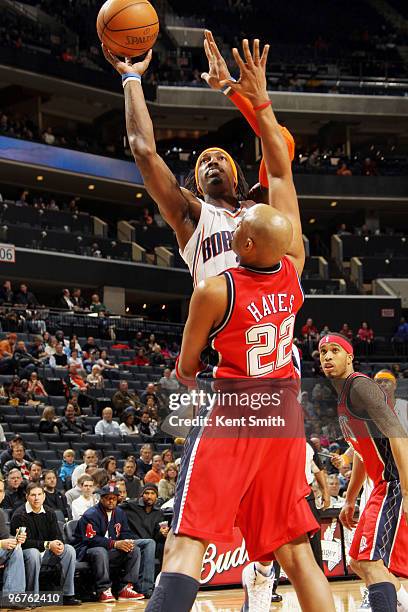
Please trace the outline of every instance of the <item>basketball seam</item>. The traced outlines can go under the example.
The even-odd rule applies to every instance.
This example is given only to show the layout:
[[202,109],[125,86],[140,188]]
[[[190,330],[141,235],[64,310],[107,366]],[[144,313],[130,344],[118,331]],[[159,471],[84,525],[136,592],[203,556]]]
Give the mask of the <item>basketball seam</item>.
[[147,51],[147,49],[145,46],[141,47],[131,47],[120,44],[114,39],[109,36],[109,35],[105,33],[104,36],[118,47],[129,50],[143,51],[143,50]]
[[134,2],[122,8],[118,11],[109,19],[105,25],[107,26],[112,19],[113,19],[122,12],[126,10],[128,8],[135,5],[142,4],[148,4],[150,3],[146,0],[147,1]]
[[156,25],[160,22],[157,20],[156,22],[148,24],[141,26],[134,27],[130,28],[118,29],[112,29],[107,26],[108,25],[105,26],[108,31],[111,32],[122,32],[129,31],[146,28],[149,27]]

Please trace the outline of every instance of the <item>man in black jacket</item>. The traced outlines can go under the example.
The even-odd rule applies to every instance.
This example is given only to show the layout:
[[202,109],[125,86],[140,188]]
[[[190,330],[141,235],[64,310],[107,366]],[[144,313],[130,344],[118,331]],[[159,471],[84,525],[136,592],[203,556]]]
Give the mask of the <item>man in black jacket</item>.
[[21,473],[18,468],[15,468],[10,470],[7,476],[7,488],[1,504],[2,508],[14,511],[18,507],[24,504],[26,500],[26,482],[22,477]]
[[[3,599],[9,593],[24,593],[26,586],[24,560],[21,546],[17,546],[18,543],[23,544],[26,539],[26,534],[22,534],[17,537],[11,537],[9,531],[6,526],[5,513],[0,509],[0,565],[4,565],[3,588],[2,593]],[[4,481],[0,480],[0,504],[2,503],[5,495],[4,485]],[[1,603],[4,607],[9,607],[4,599]]]
[[59,510],[64,514],[64,518],[68,520],[72,518],[71,514],[65,494],[60,491],[56,488],[57,484],[57,476],[53,470],[46,470],[43,474],[44,481],[45,501],[46,506],[54,510]]
[[62,429],[62,434],[67,433],[75,433],[79,435],[83,435],[90,432],[90,428],[87,427],[86,423],[84,418],[80,416],[78,418],[75,414],[75,409],[72,404],[68,403],[65,412],[65,416],[61,419]]
[[27,484],[26,503],[15,511],[11,520],[11,532],[15,533],[19,527],[26,527],[27,540],[22,545],[24,557],[26,564],[26,589],[31,592],[39,593],[39,576],[42,563],[49,563],[54,555],[60,559],[63,579],[63,605],[78,605],[82,602],[74,597],[74,579],[76,555],[73,546],[64,543],[55,512],[44,505],[45,495],[43,488],[35,482]]
[[142,556],[141,569],[142,567],[143,593],[150,593],[153,588],[154,582],[154,577],[155,555],[161,562],[163,555],[165,540],[169,531],[169,527],[166,523],[163,513],[156,505],[158,497],[158,490],[156,484],[146,484],[143,488],[141,496],[139,499],[125,501],[120,506],[124,511],[127,517],[130,529],[138,538],[136,541],[138,546],[141,550]]

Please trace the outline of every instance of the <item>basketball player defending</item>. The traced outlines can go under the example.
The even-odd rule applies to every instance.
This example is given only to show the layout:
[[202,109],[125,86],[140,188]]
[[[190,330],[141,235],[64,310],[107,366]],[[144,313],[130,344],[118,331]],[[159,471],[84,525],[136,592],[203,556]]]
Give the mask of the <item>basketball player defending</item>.
[[[353,348],[346,338],[337,334],[329,334],[321,339],[319,346],[321,366],[326,376],[331,379],[338,394],[338,412],[341,429],[345,438],[355,449],[352,474],[346,495],[346,502],[339,517],[348,529],[356,528],[350,552],[352,570],[362,578],[368,588],[370,605],[373,612],[395,612],[399,600],[400,609],[408,610],[408,595],[395,576],[408,577],[408,439],[385,395],[375,382],[363,374],[353,371]],[[356,499],[367,474],[375,485],[358,524],[353,519]]]
[[[181,188],[167,166],[157,153],[154,140],[153,126],[146,106],[139,78],[125,78],[124,83],[127,129],[129,141],[135,160],[142,174],[146,188],[159,207],[161,215],[175,231],[181,254],[189,267],[195,285],[202,280],[237,266],[236,256],[231,249],[232,234],[245,213],[255,202],[247,199],[248,189],[241,170],[227,152],[217,148],[212,148],[200,154],[193,173],[191,190]],[[273,115],[269,143],[263,143],[263,148],[271,147],[270,167],[273,177],[270,188],[274,207],[286,213],[294,228],[294,241],[302,245],[302,236],[297,199],[292,179],[290,161],[294,155],[294,142],[289,132],[280,126]],[[219,52],[211,33],[207,31],[205,48],[209,62],[208,82],[212,88],[228,88],[230,99],[238,106],[255,130],[259,134],[257,98],[248,99],[241,92],[220,81],[230,78],[226,64]],[[246,590],[251,600],[251,583],[258,592],[264,590],[272,597],[273,576],[268,564],[259,564],[251,565],[252,576],[247,575],[249,570],[245,570]],[[143,61],[132,65],[130,61],[122,62],[103,47],[106,58],[121,75],[141,75],[147,70],[151,57],[150,52]],[[268,50],[267,45],[260,60],[265,68]],[[265,169],[260,178],[263,186],[268,187]],[[268,98],[263,92],[262,103]],[[254,41],[257,46],[259,54],[259,41]]]

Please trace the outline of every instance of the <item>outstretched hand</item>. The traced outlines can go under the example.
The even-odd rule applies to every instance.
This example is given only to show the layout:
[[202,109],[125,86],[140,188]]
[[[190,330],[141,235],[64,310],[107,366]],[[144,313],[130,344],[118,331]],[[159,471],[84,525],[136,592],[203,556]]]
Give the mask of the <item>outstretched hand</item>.
[[212,33],[210,30],[205,30],[204,33],[205,38],[204,41],[204,49],[208,60],[209,66],[208,72],[203,72],[200,77],[213,89],[218,90],[222,88],[220,82],[227,79],[230,80],[231,76],[227,65],[219,50]]
[[147,69],[149,65],[152,58],[152,50],[150,49],[144,59],[133,64],[131,58],[127,58],[123,61],[113,54],[106,46],[102,44],[102,50],[104,55],[106,59],[115,69],[120,74],[133,73],[142,76]]
[[248,40],[244,39],[242,44],[245,61],[241,58],[239,51],[235,48],[232,50],[235,60],[240,71],[240,78],[235,83],[231,78],[222,80],[220,84],[222,86],[229,85],[232,90],[237,92],[249,99],[255,107],[268,101],[266,74],[266,64],[269,51],[269,45],[265,45],[260,55],[260,44],[259,39],[254,39],[252,55],[250,50]]

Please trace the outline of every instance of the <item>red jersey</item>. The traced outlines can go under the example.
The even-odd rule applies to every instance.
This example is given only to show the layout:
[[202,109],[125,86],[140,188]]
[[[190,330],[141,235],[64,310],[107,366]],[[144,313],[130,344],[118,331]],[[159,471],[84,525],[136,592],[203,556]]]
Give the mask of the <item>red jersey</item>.
[[[338,400],[338,413],[340,426],[344,437],[348,443],[350,443],[363,461],[367,474],[374,483],[375,486],[382,482],[387,482],[399,480],[398,470],[393,457],[389,440],[382,435],[371,420],[366,420],[354,414],[350,405],[349,395],[354,379],[363,377],[369,380],[371,384],[377,384],[364,374],[356,372],[350,375],[346,380]],[[389,410],[393,409],[388,405],[385,394],[384,395],[386,404]]]
[[296,269],[288,257],[283,257],[279,264],[269,269],[256,269],[243,266],[225,271],[228,291],[228,307],[223,321],[210,335],[212,346],[219,354],[219,362],[213,373],[216,378],[250,378],[254,377],[273,378],[295,378],[295,373],[292,357],[292,346],[295,317],[304,302],[304,296]]

